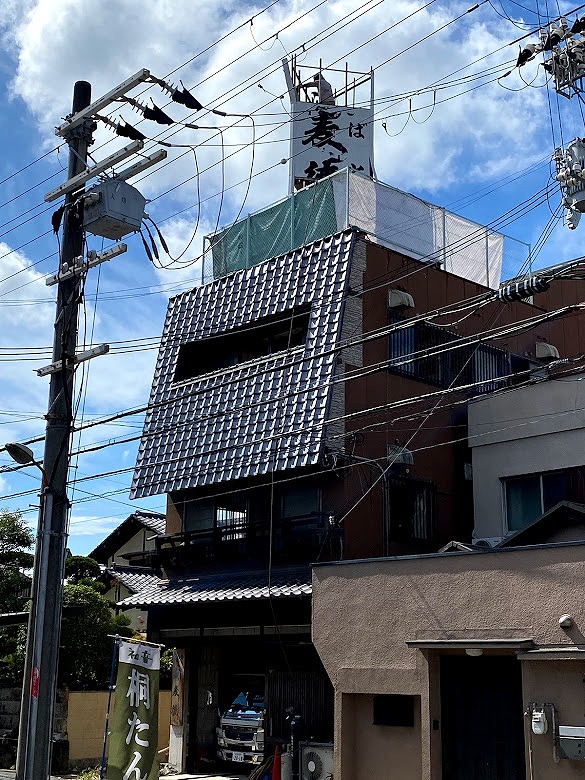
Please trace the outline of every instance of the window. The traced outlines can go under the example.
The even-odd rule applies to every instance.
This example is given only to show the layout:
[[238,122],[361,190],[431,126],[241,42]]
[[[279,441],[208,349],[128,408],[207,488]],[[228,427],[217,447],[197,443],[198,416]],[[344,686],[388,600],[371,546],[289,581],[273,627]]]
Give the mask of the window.
[[430,481],[391,476],[386,481],[386,536],[387,542],[401,542],[405,543],[432,542],[436,536],[436,486]]
[[185,503],[184,512],[183,531],[199,531],[212,530],[215,526],[215,507],[211,504],[194,501]]
[[[448,349],[448,345],[458,341],[462,336],[427,322],[418,322],[413,325],[389,334],[389,370],[441,387],[461,386],[504,376],[514,371],[530,367],[526,359],[521,367],[518,361],[511,366],[509,354],[503,350],[484,344],[471,344]],[[492,381],[478,386],[470,391],[474,393],[490,392],[502,386],[502,382]],[[432,353],[425,357],[425,352]]]
[[373,696],[373,725],[401,727],[414,727],[415,715],[415,699],[419,698],[412,695],[386,694],[381,694]]
[[282,498],[282,517],[292,521],[299,520],[305,520],[308,518],[316,518],[320,511],[320,492],[317,484],[305,483],[293,484],[283,489]]
[[247,325],[213,337],[204,338],[181,345],[174,377],[175,382],[186,380],[291,348],[303,345],[307,336],[310,313],[309,305],[282,312],[277,315],[252,322]]
[[218,529],[221,529],[221,539],[224,541],[233,541],[246,538],[248,523],[248,514],[245,508],[236,509],[238,508],[218,506],[216,509],[216,524]]
[[249,522],[249,515],[246,500],[238,496],[228,496],[223,498],[221,504],[192,501],[185,504],[183,530],[187,532],[207,531],[212,532],[216,531],[220,541],[233,541],[246,538]]
[[577,467],[568,469],[509,478],[504,480],[504,491],[507,531],[516,531],[524,528],[558,503],[565,500],[585,503],[585,467]]

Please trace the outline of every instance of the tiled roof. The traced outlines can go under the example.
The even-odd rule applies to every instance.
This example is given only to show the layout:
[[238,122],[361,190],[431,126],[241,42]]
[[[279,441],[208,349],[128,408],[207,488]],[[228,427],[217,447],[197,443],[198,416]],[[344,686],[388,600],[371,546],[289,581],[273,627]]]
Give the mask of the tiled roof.
[[139,510],[133,513],[135,518],[145,526],[156,533],[158,535],[162,535],[165,533],[166,525],[166,518],[164,514]]
[[[150,402],[138,455],[131,495],[136,498],[265,474],[273,470],[291,469],[317,464],[322,450],[330,389],[336,358],[333,349],[340,337],[344,295],[348,282],[355,235],[350,229],[180,295],[170,300],[152,387]],[[306,345],[175,384],[174,380],[180,345],[217,335],[302,306],[311,307]]]
[[165,515],[159,513],[137,510],[129,516],[121,523],[90,552],[88,556],[105,563],[107,558],[117,551],[128,540],[139,530],[137,523],[147,528],[159,536],[165,534],[166,519]]
[[106,567],[105,572],[113,578],[118,580],[130,591],[135,594],[154,587],[161,581],[161,575],[147,570],[141,570],[137,567],[124,567],[117,566],[113,567]]
[[213,601],[242,600],[251,600],[288,597],[297,597],[311,594],[311,575],[309,567],[273,571],[269,589],[267,571],[227,574],[154,581],[146,585],[142,590],[120,602],[123,607],[169,604],[184,604]]

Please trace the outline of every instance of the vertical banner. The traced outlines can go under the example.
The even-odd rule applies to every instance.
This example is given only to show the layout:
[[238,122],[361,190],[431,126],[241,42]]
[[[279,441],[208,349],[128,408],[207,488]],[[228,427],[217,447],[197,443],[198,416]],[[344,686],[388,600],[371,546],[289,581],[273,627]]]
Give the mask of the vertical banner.
[[116,688],[114,711],[112,718],[108,760],[107,780],[158,780],[159,770],[157,758],[158,740],[158,702],[160,659],[160,647],[123,641],[119,645],[119,661]]
[[183,726],[183,705],[184,687],[185,665],[185,649],[178,648],[173,651],[172,677],[171,686],[171,695],[170,722],[172,726]]

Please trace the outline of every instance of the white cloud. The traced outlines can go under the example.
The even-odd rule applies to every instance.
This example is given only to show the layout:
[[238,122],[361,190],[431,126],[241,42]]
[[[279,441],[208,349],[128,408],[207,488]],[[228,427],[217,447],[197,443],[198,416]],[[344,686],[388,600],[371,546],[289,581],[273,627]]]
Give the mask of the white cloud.
[[[104,537],[113,531],[123,520],[119,517],[106,517],[87,515],[75,515],[71,521],[69,531],[70,536],[89,536],[98,535]],[[129,507],[128,514],[132,511]]]
[[[73,79],[84,78],[93,83],[94,95],[101,94],[143,66],[162,76],[203,49],[243,19],[241,5],[230,3],[218,14],[216,3],[206,0],[197,4],[197,13],[187,0],[171,4],[133,0],[95,4],[85,0],[40,0],[33,6],[23,3],[28,12],[15,17],[11,30],[18,52],[18,66],[13,83],[14,93],[23,98],[47,132],[68,109]],[[377,127],[377,166],[380,177],[398,186],[439,190],[470,174],[469,158],[481,158],[486,165],[501,155],[507,145],[532,145],[545,114],[530,127],[525,120],[528,111],[537,116],[545,95],[541,90],[507,92],[496,83],[442,103],[469,85],[437,92],[433,120],[419,126],[411,119],[405,132],[391,140]],[[283,52],[279,44],[255,47],[254,41],[271,34],[305,12],[305,17],[278,36],[286,50],[292,50],[354,9],[348,2],[331,2],[308,14],[309,2],[283,2],[261,16],[170,77],[183,79],[205,103],[222,105],[223,110],[244,113],[255,110],[271,98],[257,87],[258,83],[277,96],[286,91],[279,62]],[[456,3],[426,8],[349,56],[351,69],[367,70],[406,48],[406,52],[376,72],[376,98],[420,88],[483,57],[480,63],[460,76],[515,56],[514,50],[487,57],[508,42],[517,30],[492,16],[490,25],[478,10],[421,44],[415,43],[462,12]],[[417,9],[412,0],[401,0],[361,15],[344,29],[327,37],[307,55],[307,62],[343,60],[344,54]],[[287,119],[279,100],[274,100],[262,112],[278,112],[278,117],[258,117],[258,136],[272,130],[265,140],[282,139],[281,144],[257,144],[255,170],[263,170],[287,154]],[[278,167],[255,182],[249,197],[249,208],[260,207],[286,193],[285,169]],[[219,138],[198,150],[201,172],[214,165],[201,179],[205,197],[220,190]],[[187,155],[147,179],[147,189],[162,190],[193,174],[191,157]],[[226,165],[227,185],[247,179],[250,167],[249,151],[232,156]],[[226,145],[250,142],[249,121],[223,133]],[[206,130],[187,130],[172,138],[181,143],[198,143],[212,134]],[[169,196],[182,204],[194,202],[195,186],[194,181]],[[226,119],[204,116],[201,125],[232,124]],[[160,106],[168,99],[157,88],[148,92]],[[413,109],[427,102],[432,107],[433,95],[429,92],[423,100],[414,99]],[[399,127],[405,117],[387,117],[388,127]],[[176,104],[167,110],[176,118],[186,114]],[[141,126],[153,135],[161,128],[145,122]],[[239,193],[228,195],[229,206],[236,209]],[[420,120],[429,114],[426,109],[412,115]],[[124,112],[129,121],[138,122],[137,114]],[[408,100],[393,110],[408,111]],[[280,129],[267,126],[268,122],[284,123]],[[238,95],[242,81],[247,89]]]
[[[48,299],[46,303],[34,302],[43,276],[30,267],[30,259],[20,252],[12,251],[9,245],[0,242],[0,254],[4,281],[0,281],[0,331],[2,335],[0,357],[2,361],[2,398],[0,405],[3,412],[20,411],[22,415],[14,414],[14,422],[2,426],[2,436],[7,440],[17,440],[32,430],[38,430],[40,419],[46,406],[46,382],[35,375],[34,370],[50,362],[54,307]],[[23,415],[37,416],[37,421],[23,420]],[[2,423],[10,422],[10,415],[2,415]],[[10,349],[15,348],[16,355]]]

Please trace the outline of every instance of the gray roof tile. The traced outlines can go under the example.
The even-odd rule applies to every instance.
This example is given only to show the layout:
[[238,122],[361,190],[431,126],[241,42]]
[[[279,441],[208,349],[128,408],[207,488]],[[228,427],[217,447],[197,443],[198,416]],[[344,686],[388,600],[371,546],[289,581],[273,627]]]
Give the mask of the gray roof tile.
[[166,518],[163,514],[141,510],[137,510],[130,515],[106,537],[89,553],[89,557],[93,557],[97,560],[103,562],[115,552],[129,539],[135,534],[137,530],[136,525],[137,523],[147,528],[158,535],[164,535],[166,526]]
[[125,607],[167,604],[187,604],[213,601],[246,600],[305,596],[311,594],[311,573],[309,567],[273,571],[269,588],[267,571],[257,572],[236,573],[167,580],[159,580],[146,583],[140,591],[121,601],[120,605]]
[[105,570],[111,577],[119,580],[127,589],[135,594],[139,592],[147,591],[155,587],[161,580],[161,575],[153,573],[152,571],[139,570],[138,567],[126,567],[116,566],[114,567],[106,567]]
[[136,510],[133,514],[138,521],[158,535],[162,535],[165,533],[166,525],[166,516],[163,514],[152,512],[146,512],[142,510]]
[[[179,295],[170,300],[152,387],[151,395],[130,495],[137,498],[316,464],[321,454],[335,358],[332,349],[339,339],[344,295],[348,281],[355,235],[351,229]],[[303,305],[311,306],[306,345],[175,384],[174,380],[180,345],[239,328]]]

